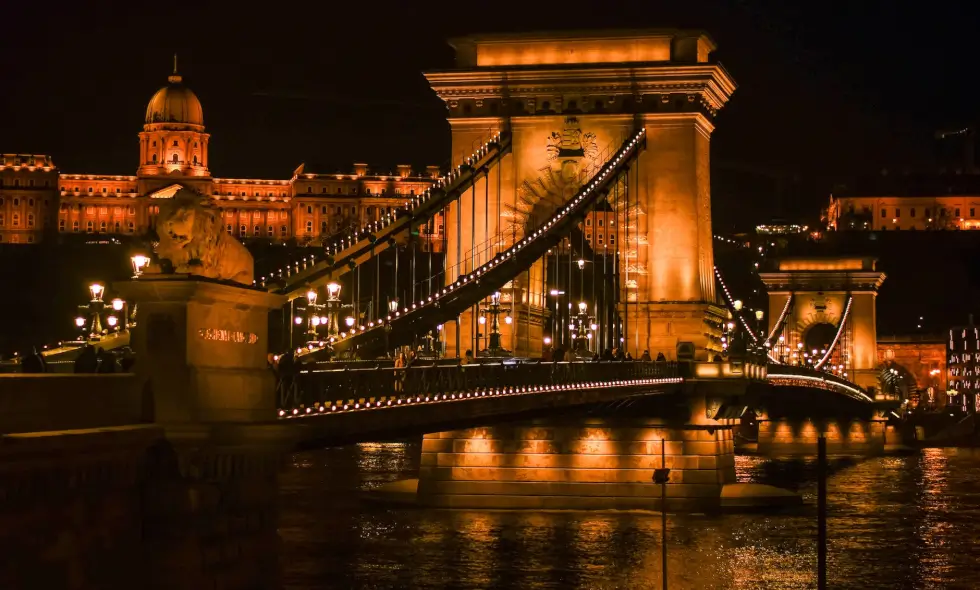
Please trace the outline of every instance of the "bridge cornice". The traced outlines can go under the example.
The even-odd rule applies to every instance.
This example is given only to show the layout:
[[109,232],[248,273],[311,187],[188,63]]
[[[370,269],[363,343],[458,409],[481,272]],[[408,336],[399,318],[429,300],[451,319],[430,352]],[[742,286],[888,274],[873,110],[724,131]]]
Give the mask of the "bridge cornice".
[[886,278],[886,273],[875,271],[853,272],[776,272],[760,273],[759,276],[770,294],[785,294],[798,291],[847,292],[865,292],[876,293]]
[[606,65],[598,67],[559,67],[505,68],[427,72],[425,76],[439,97],[446,101],[464,99],[529,98],[548,93],[592,93],[630,95],[682,93],[700,95],[712,112],[720,110],[727,102],[736,87],[733,79],[720,64],[678,65],[647,64],[631,67]]

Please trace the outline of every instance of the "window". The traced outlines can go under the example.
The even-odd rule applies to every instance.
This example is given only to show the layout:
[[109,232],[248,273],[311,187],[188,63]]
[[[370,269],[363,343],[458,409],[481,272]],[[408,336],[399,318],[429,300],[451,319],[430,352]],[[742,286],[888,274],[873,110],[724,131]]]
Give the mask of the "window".
[[350,206],[350,211],[351,215],[355,215],[356,217],[357,211],[357,207],[353,206],[351,208]]
[[19,198],[14,198],[13,201],[13,205],[14,207],[18,207],[19,205]]
[[272,225],[268,225],[270,226],[267,226],[267,237],[269,238],[273,238],[274,236],[274,228]]
[[152,142],[152,147],[156,147],[157,146],[157,142],[155,141]]
[[233,231],[231,223],[226,225],[226,230],[229,235],[233,235]]
[[586,233],[586,241],[591,244],[592,240],[592,234],[590,233]]
[[256,238],[257,237],[261,236],[261,228],[258,224],[253,227],[253,234]]
[[115,191],[118,195],[121,191],[121,189],[120,188],[116,188]]
[[882,231],[887,231],[887,227],[886,225],[882,225],[881,228]]
[[307,221],[306,224],[306,232],[310,235],[313,231],[313,222],[311,221]]
[[15,187],[19,187],[20,185],[20,181],[19,179],[15,179],[14,181],[14,185]]
[[283,224],[280,228],[280,236],[282,237],[286,237],[287,235],[287,226]]
[[307,207],[307,212],[308,214],[312,214],[313,212],[313,207],[309,205]]
[[4,225],[4,217],[2,213],[0,213],[0,227],[3,227]]
[[326,206],[322,206],[321,209],[321,214],[326,215],[328,211]]
[[94,229],[94,223],[92,220],[88,220],[86,224],[86,229],[87,233],[93,233]]
[[33,228],[34,226],[35,219],[33,214],[29,213],[26,218],[27,220],[27,227],[29,228]]
[[106,187],[102,187],[102,193],[105,194],[107,193],[107,189]]
[[924,211],[924,216],[928,218],[930,215],[930,209],[928,208],[927,207]]
[[193,158],[193,165],[195,165],[195,167],[198,163],[198,159],[196,155]]
[[895,211],[895,217],[897,218],[901,216],[901,210],[898,208],[896,208]]
[[134,233],[135,227],[135,225],[133,221],[129,221],[128,224],[128,233]]
[[172,156],[172,163],[177,164],[179,163],[179,157],[177,153],[174,153]]
[[173,147],[178,147],[178,140],[174,139],[176,140],[173,140]]
[[608,241],[609,245],[615,245],[615,241],[616,237],[614,233],[610,233],[608,237]]
[[19,215],[18,213],[13,213],[12,216],[12,226],[14,227],[18,227],[20,222]]
[[321,221],[320,228],[320,233],[323,234],[327,234],[328,230],[328,225],[326,221]]
[[32,199],[28,199],[28,206],[30,207],[34,207],[34,199],[30,198]]
[[604,220],[600,218],[598,221],[598,227],[603,227],[603,222]]
[[107,223],[106,221],[102,221],[100,224],[100,233],[105,233],[107,229]]
[[954,216],[956,217],[960,217],[960,208],[955,208],[954,212]]
[[912,208],[910,208],[910,217],[914,218],[916,215],[916,211],[914,207]]
[[72,231],[76,233],[78,233],[80,228],[79,223],[79,221],[75,220],[72,224]]
[[108,207],[100,207],[99,209],[99,213],[103,215],[109,214],[108,213]]
[[604,243],[604,237],[603,233],[598,233],[597,236],[597,241],[599,245],[603,245]]
[[121,233],[121,224],[119,221],[115,221],[117,222],[114,222],[114,233]]
[[975,208],[970,208],[969,213],[969,215],[971,218],[975,216]]
[[241,224],[239,230],[239,235],[243,237],[247,236],[247,226],[243,224]]
[[313,192],[312,190],[312,186],[308,186],[307,188],[307,190],[308,188],[307,193],[311,193]]
[[592,219],[587,217],[585,225],[589,228],[592,224]]
[[883,207],[880,212],[880,216],[881,218],[885,218],[887,217],[887,213],[885,209]]
[[327,192],[327,188],[325,187],[323,187],[321,192],[324,194],[328,193]]
[[158,162],[158,156],[157,154],[153,154],[152,157],[152,163],[155,164]]
[[62,219],[60,220],[59,221],[59,232],[64,232],[66,228],[66,220]]

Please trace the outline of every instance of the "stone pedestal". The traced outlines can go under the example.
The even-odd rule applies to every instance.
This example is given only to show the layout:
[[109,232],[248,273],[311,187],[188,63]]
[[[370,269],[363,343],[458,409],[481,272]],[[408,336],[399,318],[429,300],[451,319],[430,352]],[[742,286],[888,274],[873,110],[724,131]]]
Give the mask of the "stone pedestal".
[[718,326],[727,321],[727,312],[718,305],[695,302],[643,302],[638,303],[620,303],[618,312],[621,318],[625,318],[624,329],[624,347],[636,358],[640,358],[644,350],[648,350],[654,359],[662,351],[668,360],[676,360],[676,347],[679,342],[692,342],[695,350],[695,360],[708,361],[721,350],[720,343],[721,331]]
[[732,428],[669,424],[658,418],[584,418],[563,420],[546,420],[429,434],[424,437],[417,501],[423,505],[455,508],[506,509],[661,509],[661,487],[652,483],[653,470],[662,466],[662,450],[671,473],[667,490],[669,511],[706,511],[718,506],[722,486],[735,481]]
[[163,424],[266,421],[274,418],[276,405],[274,377],[267,366],[269,310],[282,306],[284,298],[267,292],[200,279],[170,275],[150,276],[114,286],[118,293],[139,305],[138,323],[133,329],[132,344],[137,360],[134,369],[141,387],[152,391],[155,422]]
[[779,456],[796,455],[813,456],[817,455],[817,439],[822,430],[827,440],[827,454],[850,455],[872,455],[881,453],[885,450],[886,436],[886,424],[885,420],[846,419],[801,419],[781,418],[774,420],[759,418],[759,423],[757,452],[762,455]]

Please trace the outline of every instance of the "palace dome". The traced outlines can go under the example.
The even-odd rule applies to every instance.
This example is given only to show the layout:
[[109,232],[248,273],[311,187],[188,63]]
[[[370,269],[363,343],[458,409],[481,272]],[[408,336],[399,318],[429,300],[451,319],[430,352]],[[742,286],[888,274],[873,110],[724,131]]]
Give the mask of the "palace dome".
[[182,84],[182,78],[175,72],[168,79],[168,85],[158,90],[149,101],[146,111],[145,123],[182,123],[203,126],[203,111],[200,101],[192,91]]

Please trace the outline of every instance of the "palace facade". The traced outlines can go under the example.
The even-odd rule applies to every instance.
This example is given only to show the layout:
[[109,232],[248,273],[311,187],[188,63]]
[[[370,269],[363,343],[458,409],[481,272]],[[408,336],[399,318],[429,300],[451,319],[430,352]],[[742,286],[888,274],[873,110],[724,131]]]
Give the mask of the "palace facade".
[[980,174],[940,174],[936,175],[905,175],[885,176],[861,183],[854,189],[846,189],[832,196],[823,216],[828,230],[849,231],[936,230],[957,230],[980,229]]
[[[213,177],[208,166],[209,135],[205,130],[202,105],[175,70],[163,87],[148,102],[143,130],[139,135],[139,165],[135,176],[61,173],[50,156],[37,154],[0,154],[0,243],[34,244],[57,233],[120,234],[140,235],[153,228],[159,208],[154,199],[167,198],[183,185],[211,198],[213,204],[221,210],[227,232],[241,239],[292,240],[311,245],[349,227],[363,225],[404,204],[407,196],[426,190],[439,176],[438,166],[428,166],[423,174],[414,172],[409,165],[399,165],[395,173],[381,174],[369,171],[367,164],[355,164],[352,173],[324,174],[308,173],[301,164],[288,179],[238,179]],[[445,226],[441,213],[420,232],[420,246],[425,251],[441,251]]]

